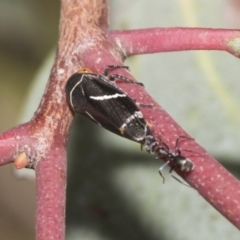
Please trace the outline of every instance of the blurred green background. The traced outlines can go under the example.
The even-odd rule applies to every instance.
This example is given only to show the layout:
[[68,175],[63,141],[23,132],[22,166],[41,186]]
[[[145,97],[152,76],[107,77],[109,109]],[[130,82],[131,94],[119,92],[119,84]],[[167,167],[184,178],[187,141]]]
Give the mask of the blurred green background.
[[[27,101],[34,101],[36,106],[39,100],[27,100],[28,93],[31,89],[32,84],[37,71],[44,61],[49,52],[56,44],[58,36],[58,27],[60,3],[58,0],[52,1],[42,0],[44,1],[16,0],[11,1],[5,0],[0,0],[0,102],[0,128],[1,132],[6,130],[21,122],[22,115]],[[0,239],[16,240],[21,239],[34,239],[35,186],[35,181],[21,180],[14,172],[13,166],[8,165],[0,168]]]
[[[166,183],[163,185],[157,171],[162,162],[154,160],[152,156],[140,151],[139,145],[118,137],[101,129],[83,118],[76,116],[70,139],[68,176],[67,239],[112,239],[116,240],[129,239],[185,239],[216,239],[220,240],[231,239],[239,239],[239,231],[220,215],[193,190],[180,184],[169,176],[166,169]],[[239,128],[240,124],[239,75],[240,71],[238,59],[226,53],[216,52],[190,51],[192,52],[166,53],[133,57],[127,60],[126,65],[129,65],[134,76],[143,83],[149,92],[170,114],[180,125],[227,167],[230,171],[239,177]],[[59,1],[0,0],[0,113],[0,129],[3,131],[30,119],[37,107],[46,82],[53,60],[58,34],[59,11],[60,7]],[[149,1],[141,0],[135,1],[115,0],[110,2],[111,10],[111,29],[131,29],[153,27],[170,27],[181,26],[225,28],[240,28],[239,1],[220,0],[216,1],[200,0],[196,2],[189,0]],[[0,239],[34,239],[35,184],[32,171],[27,172],[27,177],[23,178],[24,173],[14,171],[12,166],[8,165],[0,168]]]

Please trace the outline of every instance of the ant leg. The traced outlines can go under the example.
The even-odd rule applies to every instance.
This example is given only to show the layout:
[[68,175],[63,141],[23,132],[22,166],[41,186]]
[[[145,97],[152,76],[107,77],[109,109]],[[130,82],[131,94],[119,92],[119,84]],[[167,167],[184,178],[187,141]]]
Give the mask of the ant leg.
[[136,105],[140,107],[147,108],[153,108],[154,106],[154,104],[148,104],[140,103],[136,102]]
[[184,138],[188,140],[193,140],[195,139],[187,136],[180,136],[177,138],[181,139],[179,138]]
[[[172,177],[179,182],[184,185],[188,187],[192,187],[190,185],[186,184],[183,182],[178,178],[171,174]],[[173,171],[175,166],[172,166],[169,172],[170,173]]]
[[165,179],[162,173],[162,170],[171,162],[169,161],[166,162],[160,167],[158,171],[160,176],[162,177],[163,181],[164,184],[165,180]]
[[173,175],[171,175],[172,177],[180,183],[184,185],[185,186],[192,188],[190,185],[186,184],[179,179]]
[[180,139],[185,138],[183,139],[190,140],[194,140],[194,138],[192,138],[185,136],[179,136],[176,141],[175,144],[175,152],[176,156],[181,157],[182,157],[181,152],[181,150],[179,148],[179,143]]
[[175,162],[171,168],[170,167],[169,173],[173,173],[171,172],[173,171],[175,167]]
[[175,146],[175,150],[176,152],[179,148],[178,147],[180,139],[184,139],[183,138],[187,140],[194,140],[194,138],[192,138],[185,136],[179,136],[176,141]]

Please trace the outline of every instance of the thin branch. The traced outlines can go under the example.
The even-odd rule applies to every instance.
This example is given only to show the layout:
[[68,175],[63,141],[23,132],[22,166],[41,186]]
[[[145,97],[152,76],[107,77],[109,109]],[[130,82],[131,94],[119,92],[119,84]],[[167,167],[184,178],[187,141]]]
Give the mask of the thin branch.
[[109,38],[112,42],[116,43],[125,54],[127,56],[139,54],[153,53],[160,52],[182,51],[191,50],[213,50],[226,51],[235,56],[240,58],[240,30],[224,29],[196,28],[154,28],[134,30],[118,31],[113,31],[109,33]]
[[[41,159],[41,163],[38,167],[36,172],[37,178],[37,199],[36,222],[36,239],[64,239],[65,233],[65,212],[66,190],[66,161],[62,161],[62,159],[66,159],[66,151],[64,146],[51,150],[51,155]],[[48,163],[51,161],[51,164]]]

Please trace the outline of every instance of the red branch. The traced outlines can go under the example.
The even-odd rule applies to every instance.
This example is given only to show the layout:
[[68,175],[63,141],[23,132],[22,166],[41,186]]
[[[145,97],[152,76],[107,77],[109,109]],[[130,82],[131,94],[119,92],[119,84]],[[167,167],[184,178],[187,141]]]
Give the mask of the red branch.
[[[196,49],[223,50],[239,56],[239,47],[240,31],[234,30],[192,29],[187,28],[153,29],[108,32],[107,19],[108,15],[106,0],[99,1],[87,0],[62,0],[60,27],[60,34],[57,53],[54,65],[52,69],[46,89],[38,109],[30,122],[16,127],[0,135],[1,156],[0,163],[2,165],[13,161],[16,156],[24,151],[36,170],[37,184],[37,199],[36,222],[37,239],[65,239],[64,233],[65,229],[65,206],[66,170],[66,149],[67,137],[72,119],[72,114],[66,102],[65,93],[65,85],[68,78],[80,67],[87,67],[98,73],[102,73],[103,69],[108,65],[122,65],[125,57],[130,55],[142,53],[153,53],[163,51],[174,51]],[[240,185],[238,181],[193,140],[187,140],[180,143],[180,149],[186,149],[193,152],[184,152],[184,156],[189,157],[195,165],[194,170],[189,174],[178,172],[190,185],[197,189],[200,194],[236,226],[240,229],[240,207]],[[138,85],[129,84],[118,82],[119,86],[130,96],[139,102],[147,104],[153,104],[154,108],[145,108],[141,109],[155,136],[158,140],[162,140],[169,145],[170,149],[174,150],[176,139],[180,136],[188,136],[183,130],[147,93],[144,88]],[[134,79],[127,71],[119,69],[118,73],[130,78]]]
[[114,42],[122,49],[126,56],[130,56],[136,54],[141,54],[161,52],[181,51],[192,50],[213,50],[226,51],[236,56],[236,57],[240,57],[240,30],[215,29],[205,28],[181,28],[154,28],[134,30],[118,31],[110,32],[109,39]]

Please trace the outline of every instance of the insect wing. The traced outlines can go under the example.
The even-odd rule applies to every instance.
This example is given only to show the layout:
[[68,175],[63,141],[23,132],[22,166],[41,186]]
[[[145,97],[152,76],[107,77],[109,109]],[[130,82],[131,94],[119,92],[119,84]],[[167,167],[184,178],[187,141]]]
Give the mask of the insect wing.
[[103,76],[95,74],[74,74],[69,80],[66,87],[68,100],[74,111],[87,117],[112,132],[138,142],[143,141],[146,135],[147,130],[149,129],[136,104],[131,98],[113,83]]

